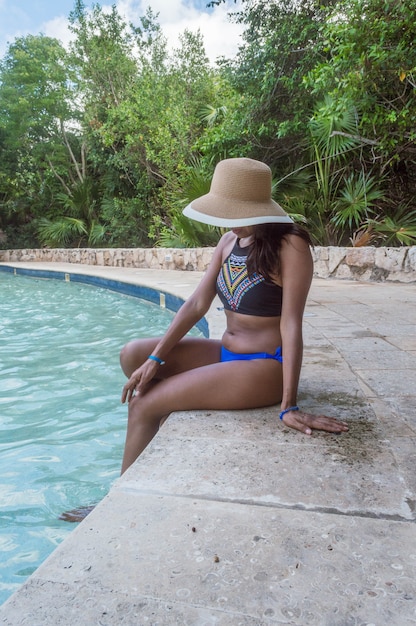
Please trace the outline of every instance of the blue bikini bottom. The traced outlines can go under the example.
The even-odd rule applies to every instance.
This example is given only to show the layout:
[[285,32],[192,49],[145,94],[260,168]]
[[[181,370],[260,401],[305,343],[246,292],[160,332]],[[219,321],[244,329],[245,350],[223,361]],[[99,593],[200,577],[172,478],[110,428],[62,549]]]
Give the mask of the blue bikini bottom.
[[274,354],[264,352],[252,353],[237,353],[230,351],[223,347],[221,347],[221,354],[220,361],[224,362],[236,360],[243,360],[266,359],[273,359],[278,361],[282,364],[283,360],[281,350],[279,346]]

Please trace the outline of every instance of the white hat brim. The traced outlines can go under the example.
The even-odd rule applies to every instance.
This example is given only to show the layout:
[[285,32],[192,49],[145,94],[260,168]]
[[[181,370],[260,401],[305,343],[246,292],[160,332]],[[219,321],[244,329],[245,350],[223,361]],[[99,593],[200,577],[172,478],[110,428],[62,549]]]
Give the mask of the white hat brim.
[[183,215],[191,219],[208,225],[226,228],[242,227],[270,223],[293,223],[293,220],[287,215],[266,215],[241,218],[224,218],[203,213],[194,209],[191,202],[183,211]]

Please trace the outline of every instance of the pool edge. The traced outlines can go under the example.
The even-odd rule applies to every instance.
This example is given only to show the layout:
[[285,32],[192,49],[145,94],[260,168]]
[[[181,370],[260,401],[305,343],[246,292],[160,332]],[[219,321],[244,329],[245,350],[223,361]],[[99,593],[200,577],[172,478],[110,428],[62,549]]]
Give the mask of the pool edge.
[[[123,280],[120,278],[108,278],[99,275],[93,270],[98,266],[86,266],[90,270],[85,273],[85,265],[82,272],[75,272],[67,270],[52,269],[34,268],[27,267],[28,264],[22,263],[17,264],[4,263],[0,263],[0,271],[18,276],[25,276],[42,279],[61,280],[68,282],[80,283],[107,289],[119,293],[133,297],[140,298],[170,311],[176,313],[187,298],[173,294],[169,291],[155,288],[145,284]],[[208,319],[204,316],[195,326],[199,329],[206,338],[211,336]],[[114,268],[105,268],[98,265],[99,270],[106,270]]]

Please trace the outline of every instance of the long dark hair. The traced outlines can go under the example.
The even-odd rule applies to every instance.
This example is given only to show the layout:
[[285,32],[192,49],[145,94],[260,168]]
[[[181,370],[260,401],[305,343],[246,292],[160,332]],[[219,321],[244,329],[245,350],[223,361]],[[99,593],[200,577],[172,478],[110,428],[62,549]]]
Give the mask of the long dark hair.
[[311,246],[313,245],[309,234],[301,225],[293,223],[268,223],[254,226],[254,242],[250,249],[247,259],[247,269],[250,276],[256,272],[262,275],[266,280],[271,281],[276,274],[280,274],[280,250],[282,241],[286,236],[291,234],[299,236]]

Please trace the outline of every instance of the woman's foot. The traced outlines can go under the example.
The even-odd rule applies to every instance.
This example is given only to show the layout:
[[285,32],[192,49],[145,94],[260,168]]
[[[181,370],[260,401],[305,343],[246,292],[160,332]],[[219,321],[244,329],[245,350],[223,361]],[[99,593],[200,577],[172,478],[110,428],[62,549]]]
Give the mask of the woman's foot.
[[62,513],[59,517],[59,519],[64,521],[71,522],[79,522],[83,520],[95,507],[95,505],[91,505],[89,506],[85,506],[81,507]]

